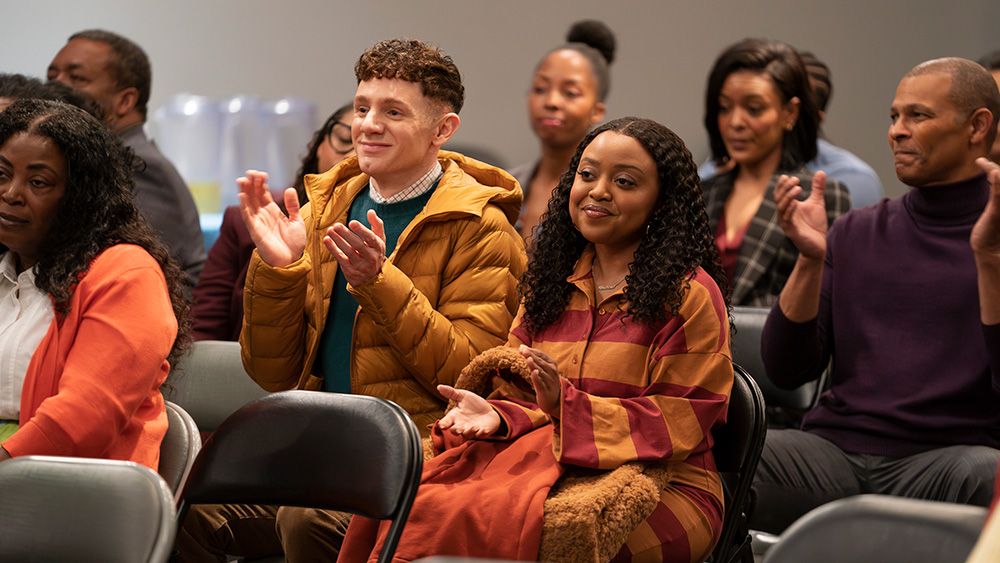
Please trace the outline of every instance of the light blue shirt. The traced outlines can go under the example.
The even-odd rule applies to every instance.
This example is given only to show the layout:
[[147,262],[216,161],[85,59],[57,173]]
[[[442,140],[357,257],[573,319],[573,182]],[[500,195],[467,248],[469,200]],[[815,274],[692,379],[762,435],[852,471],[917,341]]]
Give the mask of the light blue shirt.
[[[873,169],[856,155],[845,149],[834,145],[823,139],[818,139],[817,144],[817,157],[805,165],[809,170],[816,171],[823,170],[828,177],[841,183],[847,188],[851,198],[852,208],[864,207],[879,202],[884,196],[884,190],[879,178]],[[702,181],[716,174],[716,167],[710,158],[698,168],[698,172]]]

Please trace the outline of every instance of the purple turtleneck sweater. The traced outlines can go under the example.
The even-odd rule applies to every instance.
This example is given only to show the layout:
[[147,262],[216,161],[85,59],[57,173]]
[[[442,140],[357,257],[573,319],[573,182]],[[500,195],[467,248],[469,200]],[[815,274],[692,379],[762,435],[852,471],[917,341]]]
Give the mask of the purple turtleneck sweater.
[[990,191],[984,174],[955,184],[912,189],[902,197],[852,211],[839,218],[830,228],[818,318],[798,324],[785,317],[776,303],[763,332],[762,353],[769,377],[779,385],[793,387],[818,377],[832,353],[833,365],[830,389],[822,394],[819,404],[804,417],[803,429],[828,439],[847,452],[901,457],[936,448],[961,444],[1000,447],[1000,325],[981,324],[975,264],[969,242],[971,230],[985,206]]

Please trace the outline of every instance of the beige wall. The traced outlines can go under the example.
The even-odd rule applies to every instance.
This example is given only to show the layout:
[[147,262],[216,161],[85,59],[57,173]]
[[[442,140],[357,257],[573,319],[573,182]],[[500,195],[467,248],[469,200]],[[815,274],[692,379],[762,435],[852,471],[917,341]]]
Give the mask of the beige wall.
[[40,75],[70,32],[89,27],[103,27],[131,37],[146,48],[154,64],[153,109],[173,93],[188,92],[220,97],[243,93],[262,96],[299,95],[315,100],[323,113],[351,98],[354,85],[352,66],[359,53],[376,39],[407,35],[435,42],[453,55],[465,77],[467,100],[459,141],[490,146],[511,165],[533,158],[537,149],[525,118],[524,95],[533,65],[546,50],[560,43],[567,27],[578,18],[605,19],[618,35],[619,48],[609,105],[609,116],[638,115],[659,119],[684,137],[698,160],[707,156],[707,139],[701,123],[705,77],[716,54],[729,43],[747,36],[775,37],[812,51],[831,66],[836,87],[826,129],[831,140],[856,152],[875,167],[892,195],[903,190],[894,178],[885,141],[887,111],[898,77],[924,59],[952,55],[975,58],[1000,46],[1000,3],[995,0],[938,1],[922,0],[776,0],[768,2],[705,1],[673,2],[423,0],[344,2],[329,0],[178,0],[157,2],[110,0],[86,1],[3,0],[4,33],[0,53],[0,71]]

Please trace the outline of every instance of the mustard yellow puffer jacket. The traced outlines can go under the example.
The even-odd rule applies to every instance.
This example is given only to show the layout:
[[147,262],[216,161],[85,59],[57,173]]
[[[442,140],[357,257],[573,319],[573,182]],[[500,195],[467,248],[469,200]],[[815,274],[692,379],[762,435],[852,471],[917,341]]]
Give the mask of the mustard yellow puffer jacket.
[[[438,157],[444,172],[428,203],[400,235],[395,249],[374,281],[359,287],[347,287],[361,305],[355,316],[352,342],[351,391],[392,400],[408,411],[422,431],[442,414],[445,403],[435,390],[437,383],[454,384],[462,368],[481,352],[504,342],[518,306],[516,283],[526,267],[524,246],[513,225],[519,214],[522,193],[515,179],[504,171],[456,153],[441,151]],[[241,338],[244,365],[251,377],[267,390],[322,389],[322,379],[312,371],[329,307],[338,262],[321,242],[326,230],[336,222],[345,222],[352,200],[370,181],[353,156],[322,175],[307,176],[305,184],[311,201],[301,209],[308,233],[304,257],[284,268],[268,267],[255,251],[248,269],[244,294],[245,315]]]

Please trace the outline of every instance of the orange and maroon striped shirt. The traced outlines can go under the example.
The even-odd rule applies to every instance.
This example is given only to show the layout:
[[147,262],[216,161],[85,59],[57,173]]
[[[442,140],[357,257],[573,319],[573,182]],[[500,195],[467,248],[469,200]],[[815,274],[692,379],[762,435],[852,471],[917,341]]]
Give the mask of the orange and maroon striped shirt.
[[565,312],[554,324],[532,336],[523,324],[523,307],[515,320],[507,344],[513,346],[524,344],[545,352],[556,362],[563,378],[559,419],[550,419],[529,398],[499,391],[490,402],[506,422],[509,440],[547,423],[554,423],[553,453],[560,463],[598,469],[612,469],[632,460],[663,465],[671,470],[671,489],[663,491],[661,505],[631,537],[620,555],[629,559],[651,550],[660,554],[652,560],[699,560],[709,553],[720,529],[724,496],[712,453],[712,427],[725,421],[733,379],[728,314],[721,292],[712,278],[700,268],[692,275],[677,315],[654,324],[638,323],[626,316],[626,305],[621,291],[595,306],[595,291],[592,274],[593,250],[586,250],[568,281],[576,286]]

